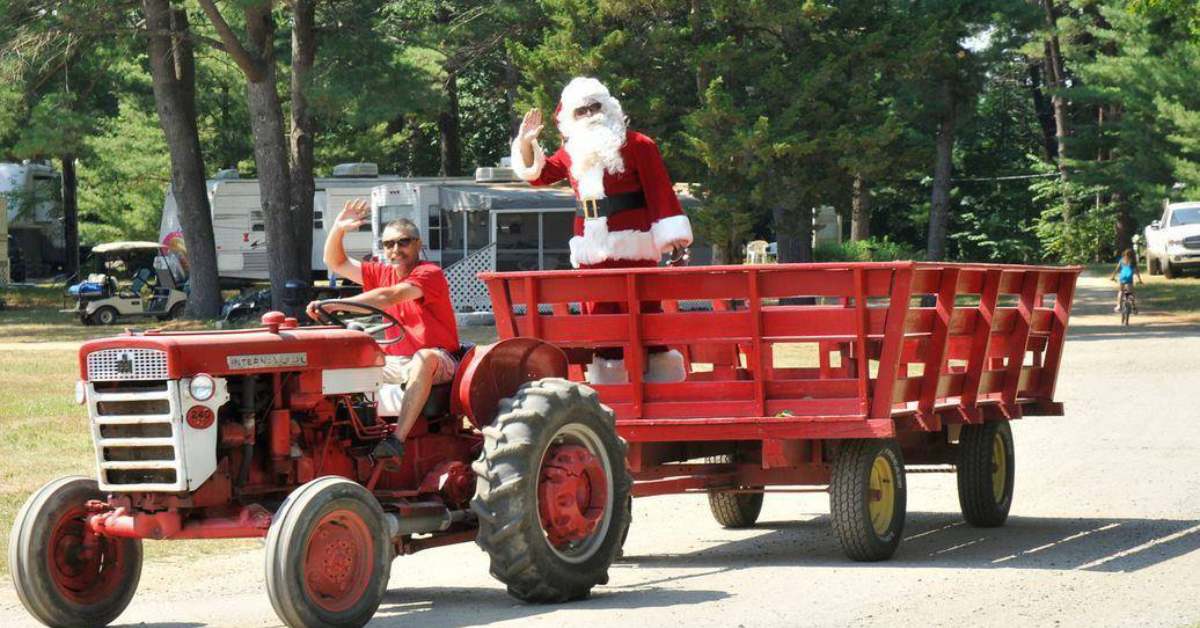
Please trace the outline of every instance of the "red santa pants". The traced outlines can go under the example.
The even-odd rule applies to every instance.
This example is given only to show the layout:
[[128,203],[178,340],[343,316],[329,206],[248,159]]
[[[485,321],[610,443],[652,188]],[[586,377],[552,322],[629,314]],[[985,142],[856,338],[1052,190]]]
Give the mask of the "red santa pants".
[[[649,268],[658,267],[658,260],[607,260],[598,264],[586,265],[581,265],[579,269]],[[628,312],[627,302],[583,302],[582,307],[583,314],[623,314]],[[594,355],[606,359],[623,359],[623,348],[597,348]],[[640,306],[641,313],[659,313],[663,312],[660,301],[641,301]],[[668,350],[668,346],[655,345],[646,347],[647,353],[651,354],[664,352]]]

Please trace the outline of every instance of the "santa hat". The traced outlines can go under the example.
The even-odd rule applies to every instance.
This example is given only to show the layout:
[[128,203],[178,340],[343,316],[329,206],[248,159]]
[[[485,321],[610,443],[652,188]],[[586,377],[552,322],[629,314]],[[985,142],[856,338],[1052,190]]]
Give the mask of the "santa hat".
[[596,102],[601,103],[607,113],[614,112],[618,115],[624,117],[619,101],[612,96],[607,88],[597,79],[590,77],[575,77],[564,87],[554,113],[554,119],[559,129],[569,128],[574,118],[575,109]]

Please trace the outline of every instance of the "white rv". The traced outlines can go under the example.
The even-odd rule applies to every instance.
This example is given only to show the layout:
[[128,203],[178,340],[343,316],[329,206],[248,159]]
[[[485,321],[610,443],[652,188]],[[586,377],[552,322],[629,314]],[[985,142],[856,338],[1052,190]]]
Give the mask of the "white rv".
[[[268,277],[268,259],[265,221],[262,209],[258,179],[238,179],[236,171],[223,171],[207,182],[217,255],[218,273],[222,279],[243,282],[267,281]],[[334,176],[317,178],[314,199],[312,267],[315,275],[324,275],[326,270],[322,257],[326,221],[334,219],[345,202],[358,198],[369,200],[375,187],[386,183],[415,180],[391,175],[380,176],[375,164],[342,164],[334,168]],[[168,187],[163,209],[159,236],[162,243],[181,231],[177,206],[173,195]],[[357,258],[372,251],[371,227],[365,224],[358,233],[350,234],[346,241],[347,252]],[[457,181],[470,182],[469,178],[449,179],[428,178],[420,181]]]
[[[61,192],[61,175],[50,165],[29,162],[19,163],[0,163],[0,207],[4,212],[3,222],[7,222],[7,233],[12,236],[13,250],[8,250],[8,239],[4,237],[4,245],[0,252],[0,266],[8,266],[11,274],[21,277],[27,274],[33,277],[50,275],[65,264],[65,238]],[[21,259],[23,268],[12,268],[7,262],[11,259]]]

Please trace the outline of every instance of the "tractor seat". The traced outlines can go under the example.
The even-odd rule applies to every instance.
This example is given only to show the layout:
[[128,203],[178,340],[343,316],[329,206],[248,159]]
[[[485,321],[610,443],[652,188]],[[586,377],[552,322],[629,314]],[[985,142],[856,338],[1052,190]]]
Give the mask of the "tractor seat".
[[[429,397],[421,411],[421,416],[427,418],[437,418],[450,413],[452,383],[432,385]],[[397,384],[385,384],[380,387],[377,397],[378,402],[377,415],[383,417],[399,417],[404,393],[403,385]]]

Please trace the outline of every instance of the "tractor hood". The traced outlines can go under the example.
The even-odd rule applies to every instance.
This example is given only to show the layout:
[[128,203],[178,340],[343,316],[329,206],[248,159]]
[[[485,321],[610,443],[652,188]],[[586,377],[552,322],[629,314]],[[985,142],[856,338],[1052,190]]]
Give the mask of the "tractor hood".
[[126,331],[123,335],[85,342],[80,349],[80,376],[85,381],[108,380],[149,380],[178,379],[200,373],[218,376],[245,374],[373,367],[384,365],[384,354],[374,339],[362,332],[329,326],[299,328],[290,320],[258,329],[196,332]]

